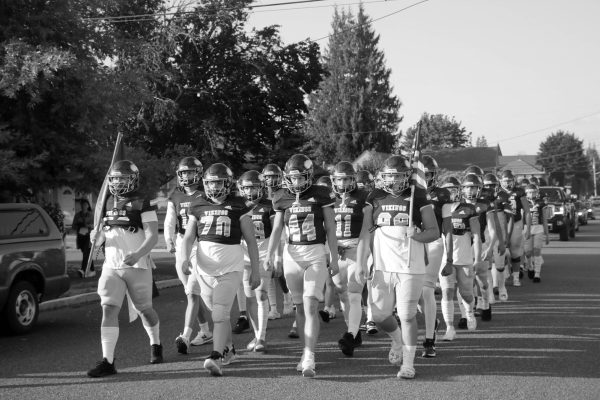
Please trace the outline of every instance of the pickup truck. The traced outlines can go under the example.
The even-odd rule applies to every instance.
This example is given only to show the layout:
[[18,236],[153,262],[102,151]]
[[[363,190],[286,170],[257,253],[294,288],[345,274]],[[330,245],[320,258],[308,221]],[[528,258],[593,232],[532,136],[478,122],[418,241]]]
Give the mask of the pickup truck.
[[574,203],[566,194],[562,187],[554,186],[541,186],[539,190],[540,197],[544,198],[548,207],[548,228],[550,232],[559,233],[559,237],[561,241],[567,241],[571,238],[575,238],[575,232],[579,227],[577,215]]
[[61,232],[47,213],[39,205],[27,203],[0,203],[0,316],[6,323],[10,332],[17,334],[27,333],[35,326],[39,313],[39,303],[45,300],[55,299],[67,291],[70,285],[67,269],[65,247]]

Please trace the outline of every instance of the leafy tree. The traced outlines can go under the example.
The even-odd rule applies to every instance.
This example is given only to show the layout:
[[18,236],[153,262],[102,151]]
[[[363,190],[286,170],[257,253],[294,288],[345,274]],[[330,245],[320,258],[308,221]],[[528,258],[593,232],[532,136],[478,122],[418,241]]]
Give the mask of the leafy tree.
[[340,160],[352,160],[365,150],[389,151],[394,141],[394,134],[401,119],[398,114],[401,103],[392,93],[392,88],[389,82],[391,70],[386,67],[384,54],[378,47],[379,37],[371,27],[369,18],[360,4],[356,18],[350,11],[335,11],[332,23],[333,32],[329,40],[328,48],[323,57],[324,66],[327,72],[317,91],[309,96],[309,113],[306,120],[305,133],[308,140],[305,150],[319,162],[336,162]]
[[142,27],[135,23],[121,24],[85,19],[99,16],[143,13],[155,10],[162,3],[158,0],[115,1],[85,0],[64,0],[49,2],[0,2],[0,126],[0,165],[0,186],[15,193],[32,190],[36,192],[62,185],[68,185],[79,191],[89,191],[99,186],[107,165],[100,169],[95,161],[103,152],[112,153],[112,140],[119,125],[145,96],[143,82],[138,68],[109,68],[99,61],[108,57],[127,59],[131,50],[136,51],[143,35],[150,27],[146,24]]
[[[422,149],[433,150],[440,150],[448,148],[462,148],[469,147],[471,142],[471,132],[467,132],[466,128],[462,126],[462,122],[457,122],[454,117],[450,118],[446,115],[440,114],[431,115],[427,113],[423,113],[420,120],[421,126],[420,140]],[[404,137],[399,146],[401,150],[408,151],[412,146],[419,122],[408,129]]]
[[146,102],[139,112],[128,121],[126,133],[132,140],[130,144],[144,149],[151,155],[162,155],[166,149],[188,148],[206,164],[219,160],[238,169],[249,156],[258,163],[269,161],[280,162],[290,151],[286,146],[294,144],[307,109],[303,97],[317,88],[322,73],[317,45],[307,41],[286,45],[282,44],[277,27],[273,26],[247,32],[245,26],[250,0],[209,0],[195,7],[193,11],[182,9],[155,32],[146,51],[145,59],[154,60],[160,65],[158,74],[149,77],[148,83],[153,95],[152,102]]
[[[544,167],[549,176],[550,182],[555,182],[559,185],[566,185],[568,182],[573,183],[579,179],[587,180],[590,176],[588,160],[584,153],[583,145],[583,141],[579,139],[572,133],[565,131],[559,130],[546,138],[540,145],[537,157],[537,162]],[[577,193],[576,188],[572,192]]]
[[488,147],[487,138],[486,140],[485,136],[481,136],[476,138],[475,147]]

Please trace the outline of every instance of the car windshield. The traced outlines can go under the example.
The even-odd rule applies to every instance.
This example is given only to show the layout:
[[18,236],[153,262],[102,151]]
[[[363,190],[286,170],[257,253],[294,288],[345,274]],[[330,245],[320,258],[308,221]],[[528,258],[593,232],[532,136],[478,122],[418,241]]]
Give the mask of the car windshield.
[[560,189],[552,188],[540,188],[540,196],[542,197],[546,197],[548,201],[553,202],[562,202],[563,200]]

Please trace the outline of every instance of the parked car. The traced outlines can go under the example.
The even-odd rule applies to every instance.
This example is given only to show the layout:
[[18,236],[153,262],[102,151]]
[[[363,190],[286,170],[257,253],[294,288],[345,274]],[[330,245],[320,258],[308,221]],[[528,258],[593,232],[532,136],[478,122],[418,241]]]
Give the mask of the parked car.
[[586,207],[585,203],[584,203],[580,201],[576,201],[575,203],[575,207],[577,215],[579,225],[587,225],[588,221],[588,207]]
[[38,205],[26,203],[6,203],[0,205],[0,266],[0,308],[1,316],[12,333],[22,334],[32,330],[37,321],[40,302],[57,298],[68,290],[70,285],[67,269],[65,247],[61,232],[47,213]]
[[562,187],[550,186],[543,186],[539,188],[541,198],[544,198],[549,209],[548,226],[550,232],[559,233],[560,241],[567,241],[571,238],[575,238],[575,232],[578,228],[578,220],[573,202],[565,193]]

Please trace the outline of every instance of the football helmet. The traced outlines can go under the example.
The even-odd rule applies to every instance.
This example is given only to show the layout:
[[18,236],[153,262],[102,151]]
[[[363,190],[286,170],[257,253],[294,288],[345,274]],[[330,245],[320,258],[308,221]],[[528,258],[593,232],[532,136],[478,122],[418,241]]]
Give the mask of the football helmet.
[[514,187],[515,181],[514,175],[513,174],[511,170],[504,170],[501,175],[500,184],[503,189],[507,191],[512,191]]
[[428,155],[423,155],[421,159],[424,167],[425,176],[428,188],[434,187],[436,185],[438,170],[438,165],[435,159]]
[[[314,171],[313,162],[306,156],[302,154],[295,154],[286,162],[284,170],[284,179],[286,187],[290,193],[297,194],[301,193],[308,189],[312,184],[312,179]],[[299,178],[304,178],[300,180]]]
[[494,196],[497,195],[500,185],[500,184],[496,176],[492,173],[488,173],[484,175],[483,180],[483,187],[487,189],[491,189],[493,192]]
[[111,167],[108,176],[108,187],[112,195],[117,196],[122,196],[137,189],[139,185],[139,170],[133,162],[128,160],[121,160],[114,163]]
[[539,186],[540,185],[539,180],[537,177],[531,177],[529,180],[531,185],[532,184]]
[[369,171],[365,170],[359,170],[356,174],[356,183],[357,187],[362,188],[368,191],[372,190],[374,186],[374,177]]
[[265,166],[262,171],[262,174],[264,178],[265,187],[275,190],[280,188],[282,184],[283,178],[283,173],[281,169],[278,165],[270,163]]
[[331,178],[332,186],[334,192],[339,194],[348,193],[352,191],[356,188],[356,174],[354,168],[350,162],[346,161],[339,161],[334,168],[333,172],[330,177]]
[[526,186],[525,190],[526,196],[528,200],[534,200],[538,198],[539,196],[539,189],[537,185],[531,183]]
[[473,174],[475,175],[481,179],[483,178],[484,174],[483,170],[478,166],[476,165],[471,165],[465,169],[464,174],[465,176],[469,174]]
[[199,183],[202,177],[203,167],[201,162],[197,158],[193,157],[184,157],[179,163],[176,171],[179,185],[183,187],[188,187]]
[[392,155],[385,160],[381,169],[382,185],[383,190],[394,195],[398,195],[409,187],[409,180],[411,175],[412,169],[408,161],[402,155]]
[[262,174],[255,170],[250,170],[243,173],[239,178],[237,182],[238,190],[241,196],[245,198],[250,201],[255,201],[259,199],[263,196],[264,190],[264,178]]
[[526,178],[524,178],[519,181],[519,186],[524,187],[522,188],[528,187],[526,186],[530,184],[530,181]]
[[381,171],[377,171],[376,175],[374,179],[374,187],[378,189],[383,189],[383,180],[382,176]]
[[445,188],[449,191],[450,195],[451,201],[457,201],[459,197],[459,193],[460,183],[455,177],[450,176],[445,178],[442,182],[441,187]]
[[329,176],[321,176],[316,180],[315,185],[319,186],[323,186],[328,187],[331,191],[332,187],[332,182]]
[[479,176],[471,173],[466,175],[463,179],[461,183],[461,194],[464,199],[470,200],[474,200],[478,198],[480,194],[483,183]]
[[222,163],[214,163],[204,173],[203,182],[205,194],[213,201],[217,201],[226,196],[230,193],[233,182],[233,174],[229,167]]

